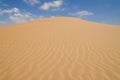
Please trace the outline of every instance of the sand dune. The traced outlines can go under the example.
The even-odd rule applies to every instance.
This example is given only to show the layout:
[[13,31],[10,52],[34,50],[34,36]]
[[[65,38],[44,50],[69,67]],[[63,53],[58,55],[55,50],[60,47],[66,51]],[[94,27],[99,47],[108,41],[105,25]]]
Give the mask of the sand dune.
[[118,26],[114,26],[86,21],[74,18],[64,17],[56,17],[54,18],[42,19],[33,21],[28,23],[22,24],[6,27],[0,28],[0,80],[120,80],[120,27]]

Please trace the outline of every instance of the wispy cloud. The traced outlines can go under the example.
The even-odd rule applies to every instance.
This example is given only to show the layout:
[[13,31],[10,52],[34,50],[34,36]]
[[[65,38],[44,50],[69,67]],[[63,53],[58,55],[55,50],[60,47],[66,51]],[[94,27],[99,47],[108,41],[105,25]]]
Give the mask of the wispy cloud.
[[46,2],[42,5],[40,7],[41,10],[47,10],[52,9],[56,10],[60,8],[60,7],[63,3],[63,0],[55,0],[57,1]]
[[55,8],[51,10],[54,11],[58,11],[58,10],[63,12],[64,10],[65,12],[66,8]]
[[74,13],[70,13],[70,15],[77,17],[80,17],[81,18],[85,16],[89,16],[94,15],[94,13],[86,10],[81,10],[83,11],[79,11]]
[[41,3],[40,2],[40,0],[23,0],[23,2],[24,2],[33,6],[33,5]]
[[10,5],[6,4],[2,4],[2,6],[6,6],[6,7]]

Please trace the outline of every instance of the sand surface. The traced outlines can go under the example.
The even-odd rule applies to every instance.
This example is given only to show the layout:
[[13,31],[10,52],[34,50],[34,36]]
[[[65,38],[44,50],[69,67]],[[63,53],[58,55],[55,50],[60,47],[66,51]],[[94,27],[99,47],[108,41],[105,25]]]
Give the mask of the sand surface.
[[53,18],[43,19],[33,21],[28,23],[15,25],[7,27],[4,27],[0,28],[0,80],[120,80],[120,26],[113,26],[109,25],[90,22],[74,18],[62,17],[57,17]]

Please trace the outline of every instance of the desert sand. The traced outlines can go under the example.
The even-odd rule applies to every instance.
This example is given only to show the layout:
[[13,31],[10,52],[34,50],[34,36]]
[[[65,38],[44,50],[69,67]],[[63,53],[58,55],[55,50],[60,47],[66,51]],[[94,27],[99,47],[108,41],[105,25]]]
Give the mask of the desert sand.
[[120,80],[120,26],[116,26],[105,24],[103,24],[92,22],[70,17],[55,17],[53,18],[48,18],[37,20],[32,21],[27,23],[14,25],[13,26],[3,27],[0,28],[0,80]]

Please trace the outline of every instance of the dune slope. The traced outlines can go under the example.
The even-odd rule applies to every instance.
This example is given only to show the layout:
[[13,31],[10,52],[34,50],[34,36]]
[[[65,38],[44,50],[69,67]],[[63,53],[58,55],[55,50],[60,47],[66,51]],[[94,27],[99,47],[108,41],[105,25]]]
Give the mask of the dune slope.
[[120,80],[120,27],[113,26],[109,25],[96,23],[82,20],[74,18],[64,17],[57,17],[53,18],[43,19],[33,21],[28,23],[16,25],[13,26],[0,28],[0,80]]

